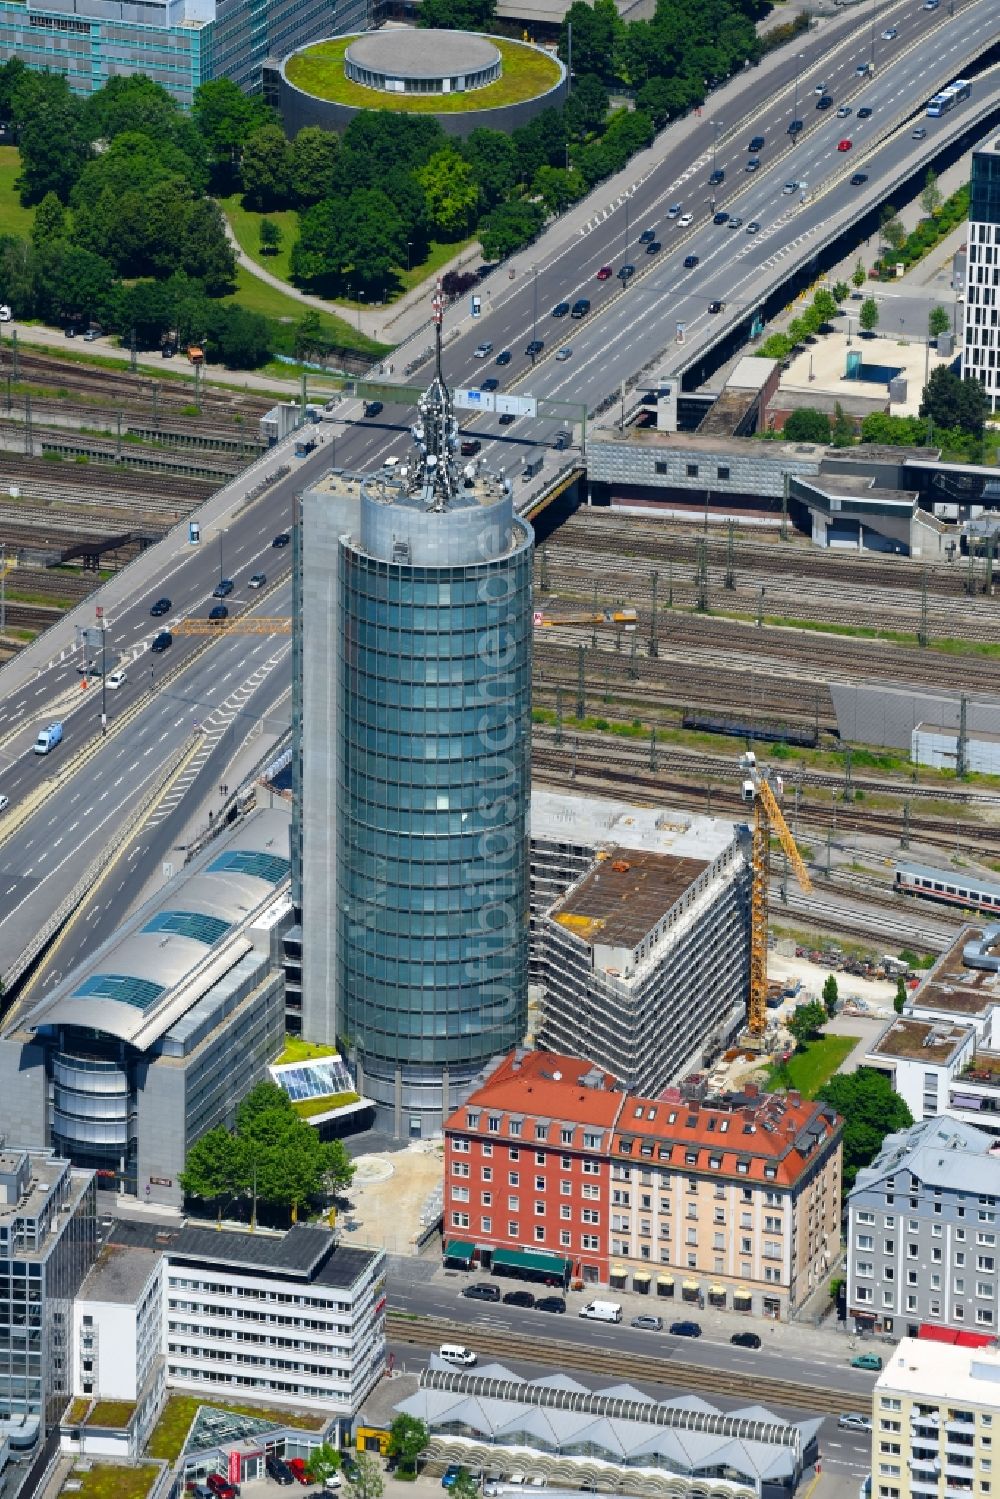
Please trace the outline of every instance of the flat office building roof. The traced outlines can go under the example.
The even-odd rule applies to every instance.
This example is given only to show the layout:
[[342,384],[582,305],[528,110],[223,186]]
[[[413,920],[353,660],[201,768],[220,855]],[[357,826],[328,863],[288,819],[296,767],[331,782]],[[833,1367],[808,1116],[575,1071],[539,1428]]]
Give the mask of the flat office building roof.
[[676,449],[682,452],[698,450],[710,455],[716,454],[723,457],[767,456],[771,461],[786,460],[811,460],[818,464],[829,451],[827,445],[818,443],[769,441],[764,445],[752,439],[709,435],[702,437],[700,433],[686,433],[661,431],[653,428],[628,428],[623,432],[617,427],[598,427],[588,428],[588,442],[609,443],[663,449]]
[[[1000,1005],[1000,974],[986,969],[971,969],[966,967],[963,958],[965,946],[972,941],[982,941],[988,928],[982,927],[965,927],[951,946],[938,960],[909,1002],[913,1009],[937,1010],[956,1015],[984,1016],[992,1005]],[[991,955],[1000,957],[1000,941],[985,950]]]
[[949,1023],[939,1023],[899,1017],[890,1024],[871,1049],[869,1056],[889,1059],[903,1058],[935,1064],[946,1064],[953,1059],[972,1034],[971,1028]]
[[599,849],[617,847],[713,861],[730,847],[736,835],[736,823],[654,806],[640,806],[627,802],[533,788],[531,795],[530,831],[532,840],[555,842]]
[[155,1249],[176,1259],[189,1259],[208,1264],[255,1273],[283,1275],[346,1290],[352,1287],[381,1251],[339,1246],[329,1230],[297,1224],[282,1236],[245,1232],[221,1232],[206,1228],[118,1221],[109,1232],[108,1244]]
[[1000,1350],[993,1348],[975,1348],[904,1337],[886,1364],[875,1385],[876,1397],[883,1393],[905,1395],[917,1400],[942,1402],[950,1407],[965,1405],[996,1407],[1000,1404]]
[[614,847],[603,860],[590,870],[548,914],[551,919],[590,946],[599,945],[620,948],[636,948],[650,933],[710,864],[705,860]]
[[134,1306],[146,1286],[159,1258],[159,1254],[151,1248],[135,1245],[128,1247],[107,1242],[102,1248],[95,1263],[85,1278],[77,1295],[81,1301],[107,1302]]

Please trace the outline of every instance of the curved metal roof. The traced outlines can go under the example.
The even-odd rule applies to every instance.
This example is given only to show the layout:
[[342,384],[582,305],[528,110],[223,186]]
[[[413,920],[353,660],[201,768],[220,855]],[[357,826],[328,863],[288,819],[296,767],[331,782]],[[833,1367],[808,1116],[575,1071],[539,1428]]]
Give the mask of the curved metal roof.
[[145,1050],[254,945],[245,934],[289,876],[289,813],[281,807],[255,812],[234,831],[213,842],[130,918],[88,959],[69,974],[28,1016],[29,1027],[72,1026],[102,1031]]

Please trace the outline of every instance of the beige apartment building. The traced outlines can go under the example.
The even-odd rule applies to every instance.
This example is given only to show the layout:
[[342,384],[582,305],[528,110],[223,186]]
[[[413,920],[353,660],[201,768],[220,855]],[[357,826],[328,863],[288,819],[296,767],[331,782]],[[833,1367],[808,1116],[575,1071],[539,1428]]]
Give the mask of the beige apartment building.
[[667,1089],[657,1102],[627,1097],[619,1115],[611,1150],[611,1284],[623,1284],[626,1270],[640,1289],[646,1265],[657,1262],[656,1292],[670,1295],[674,1286],[681,1300],[756,1311],[769,1318],[787,1317],[831,1271],[840,1246],[841,1121],[828,1106],[802,1100],[798,1094],[762,1094],[749,1084],[741,1095],[699,1097],[689,1089]]
[[994,1484],[993,1461],[1000,1463],[1000,1352],[995,1345],[979,1347],[908,1338],[901,1340],[875,1385],[872,1445],[872,1499],[991,1499]]

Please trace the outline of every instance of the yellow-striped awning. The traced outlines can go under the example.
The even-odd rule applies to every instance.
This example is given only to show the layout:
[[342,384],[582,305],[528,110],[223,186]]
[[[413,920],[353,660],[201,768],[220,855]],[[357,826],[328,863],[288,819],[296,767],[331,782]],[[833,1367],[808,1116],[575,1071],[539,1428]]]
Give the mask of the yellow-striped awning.
[[747,1296],[751,1295],[750,1289],[743,1285],[736,1287],[736,1294],[743,1296]]
[[617,1276],[624,1276],[627,1274],[627,1270],[625,1266],[620,1264],[611,1265],[611,1274]]
[[698,1290],[698,1282],[690,1280],[685,1280],[683,1283],[683,1288],[687,1290]]
[[710,1286],[710,1294],[714,1296],[722,1296],[726,1294],[726,1288],[718,1284]]
[[659,1284],[670,1285],[674,1285],[674,1277],[667,1275],[658,1275],[657,1280]]
[[633,1272],[633,1281],[644,1281],[648,1282],[651,1278],[650,1272],[639,1270]]

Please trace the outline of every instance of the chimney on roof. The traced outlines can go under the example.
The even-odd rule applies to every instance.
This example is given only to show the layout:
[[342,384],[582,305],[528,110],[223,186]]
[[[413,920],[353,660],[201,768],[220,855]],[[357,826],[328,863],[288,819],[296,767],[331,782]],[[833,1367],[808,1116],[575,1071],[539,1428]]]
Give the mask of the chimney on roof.
[[800,1092],[796,1090],[790,1090],[787,1096],[789,1104],[793,1107],[799,1107],[802,1101]]
[[756,1099],[759,1095],[759,1089],[757,1084],[748,1082],[744,1086],[744,1096],[748,1099]]

